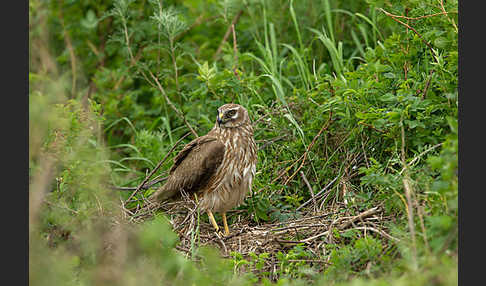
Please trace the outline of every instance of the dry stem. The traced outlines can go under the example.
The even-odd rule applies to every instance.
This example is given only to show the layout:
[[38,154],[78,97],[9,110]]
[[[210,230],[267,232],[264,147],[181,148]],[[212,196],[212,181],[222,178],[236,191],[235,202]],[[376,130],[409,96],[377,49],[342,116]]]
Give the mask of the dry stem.
[[[329,118],[326,124],[324,124],[320,130],[315,136],[307,148],[307,149],[301,157],[296,161],[299,161],[302,157],[302,161],[300,165],[294,173],[285,181],[283,185],[287,185],[287,184],[298,172],[303,166],[306,160],[308,153],[315,143],[317,139],[322,133],[325,130],[329,127],[331,122],[332,122],[332,112],[329,113]],[[290,168],[285,169],[288,171]]]
[[305,175],[301,170],[300,172],[299,172],[307,187],[308,188],[311,195],[311,198],[313,202],[313,207],[315,213],[316,211],[316,201],[314,193],[312,188]]
[[65,27],[63,13],[62,8],[63,2],[64,1],[60,0],[59,17],[59,19],[63,28],[63,31],[65,42],[69,52],[71,64],[72,80],[71,97],[75,98],[76,84],[77,75],[76,72],[76,59],[73,46],[72,43],[71,38]]
[[149,179],[161,166],[172,152],[178,145],[181,141],[187,137],[190,133],[187,133],[179,139],[166,154],[164,157],[158,164],[146,177],[142,182],[136,189],[128,198],[125,202],[125,204],[130,201],[131,198],[146,184]]
[[[319,196],[325,191],[338,179],[340,175],[338,175],[320,191],[314,196],[317,197]],[[307,201],[298,207],[296,210],[297,211],[304,207],[305,206],[311,201],[313,200],[312,197],[311,199]]]
[[401,24],[414,32],[422,41],[422,42],[426,44],[430,50],[433,57],[437,63],[439,62],[435,54],[433,47],[425,40],[421,34],[416,31],[413,27],[408,24],[401,21],[397,19],[396,15],[390,13],[381,8],[379,9],[388,16],[392,18],[391,19]]
[[219,54],[221,53],[223,46],[230,34],[232,30],[232,26],[234,30],[234,26],[238,21],[243,12],[243,10],[240,10],[235,16],[232,21],[230,25],[229,25],[223,38],[217,50],[213,56],[213,60],[215,60],[215,61],[219,58]]
[[410,178],[408,169],[408,165],[405,159],[405,135],[404,131],[403,120],[401,120],[401,134],[402,144],[401,148],[402,162],[405,171],[403,181],[408,208],[408,212],[407,212],[409,228],[412,241],[412,256],[414,267],[417,267],[417,255],[415,233],[415,228],[413,214],[413,204],[412,200],[413,190],[410,183]]
[[240,80],[240,77],[237,71],[238,63],[238,56],[237,45],[235,29],[235,24],[232,23],[231,27],[233,36],[233,44],[234,60],[234,64],[233,71],[236,77]]
[[[441,9],[443,12],[441,13],[447,15],[447,18],[451,24],[452,24],[454,28],[456,33],[458,33],[458,28],[453,19],[449,18],[448,14],[445,10],[445,8],[443,4],[443,0],[439,0],[441,8]],[[455,13],[457,13],[456,11]]]
[[40,207],[48,190],[49,184],[53,178],[55,169],[55,159],[48,154],[44,154],[46,155],[41,155],[40,161],[39,168],[32,181],[29,187],[29,226],[30,232],[34,228],[36,223]]

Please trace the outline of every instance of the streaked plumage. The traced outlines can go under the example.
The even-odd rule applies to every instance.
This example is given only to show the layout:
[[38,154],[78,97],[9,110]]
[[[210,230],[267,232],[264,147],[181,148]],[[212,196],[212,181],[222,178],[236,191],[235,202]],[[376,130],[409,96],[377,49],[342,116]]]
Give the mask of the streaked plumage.
[[186,145],[174,159],[174,163],[169,172],[169,176],[166,183],[149,198],[153,201],[158,202],[166,200],[179,194],[182,189],[188,193],[196,193],[200,201],[200,209],[207,212],[214,227],[219,230],[211,212],[222,212],[226,236],[229,232],[226,221],[225,213],[242,202],[251,188],[256,169],[257,155],[257,148],[253,136],[253,129],[246,109],[239,104],[225,104],[218,109],[217,121],[212,130],[205,135],[197,138]]

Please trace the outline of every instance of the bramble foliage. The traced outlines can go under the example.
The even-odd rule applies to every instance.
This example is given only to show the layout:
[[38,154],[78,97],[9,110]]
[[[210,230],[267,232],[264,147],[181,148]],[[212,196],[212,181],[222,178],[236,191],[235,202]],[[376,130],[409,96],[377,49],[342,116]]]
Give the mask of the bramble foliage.
[[[42,1],[29,1],[29,148],[29,260],[29,281],[34,285],[143,285],[147,284],[204,285],[270,285],[457,285],[458,180],[457,175],[458,51],[457,0],[355,1],[302,0],[186,1]],[[257,172],[252,193],[238,209],[254,224],[283,221],[305,215],[305,209],[295,210],[312,196],[297,170],[305,174],[315,194],[336,178],[324,203],[330,205],[346,202],[347,209],[358,212],[382,204],[389,232],[399,242],[373,232],[366,235],[357,229],[333,233],[334,243],[326,244],[324,253],[312,253],[302,243],[273,257],[266,253],[233,253],[224,260],[212,249],[198,246],[196,238],[189,258],[173,249],[179,240],[162,214],[140,224],[126,224],[119,204],[132,193],[113,191],[110,186],[138,186],[181,136],[192,130],[203,136],[214,124],[216,108],[230,101],[246,106],[255,125],[255,137],[259,146]],[[167,160],[156,175],[168,170],[171,160]],[[291,165],[307,151],[305,163]],[[139,199],[153,191],[158,185],[136,195]],[[279,267],[269,270],[266,266],[270,261]],[[235,19],[235,34],[228,28]]]

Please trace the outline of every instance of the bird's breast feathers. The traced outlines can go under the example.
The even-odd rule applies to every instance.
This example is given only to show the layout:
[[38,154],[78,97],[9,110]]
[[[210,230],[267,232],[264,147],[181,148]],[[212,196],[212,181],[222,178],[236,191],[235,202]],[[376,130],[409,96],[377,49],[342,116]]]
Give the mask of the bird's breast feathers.
[[201,207],[204,209],[211,209],[214,211],[224,211],[240,204],[246,195],[251,189],[252,182],[256,171],[256,145],[253,138],[252,130],[240,128],[239,132],[231,130],[224,130],[219,138],[225,146],[225,152],[223,160],[221,164],[218,168],[214,177],[219,179],[212,182],[204,192],[204,198]]

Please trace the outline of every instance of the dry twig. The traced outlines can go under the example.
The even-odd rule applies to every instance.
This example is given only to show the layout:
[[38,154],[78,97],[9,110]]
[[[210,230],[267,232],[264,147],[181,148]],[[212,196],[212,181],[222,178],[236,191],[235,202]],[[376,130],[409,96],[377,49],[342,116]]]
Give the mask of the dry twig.
[[169,105],[176,113],[179,117],[181,117],[186,125],[190,130],[192,134],[196,137],[198,137],[198,135],[196,132],[189,123],[182,112],[178,109],[177,108],[168,97],[165,91],[157,78],[153,73],[149,71],[150,76],[153,78],[158,88],[161,92]]
[[404,173],[403,183],[405,191],[405,195],[407,200],[408,211],[407,214],[410,233],[412,241],[412,251],[413,259],[415,267],[417,266],[417,253],[416,248],[415,231],[415,227],[413,217],[413,204],[412,200],[413,190],[411,186],[409,174],[408,169],[408,165],[405,159],[405,138],[403,121],[402,120],[401,129],[401,136],[402,142],[401,151],[402,163],[404,167],[405,175]]
[[240,10],[235,16],[232,21],[230,25],[229,25],[223,38],[217,50],[213,56],[213,60],[215,60],[216,61],[219,57],[219,55],[221,52],[224,44],[227,40],[232,30],[233,28],[234,30],[234,25],[237,23],[243,12],[243,10]]
[[164,157],[152,171],[146,177],[142,182],[128,198],[125,202],[125,204],[130,201],[130,200],[147,182],[150,178],[161,166],[172,152],[178,145],[181,141],[187,137],[190,133],[187,133],[179,139],[166,154]]
[[297,169],[283,184],[283,185],[287,185],[287,184],[298,172],[303,166],[305,163],[307,157],[310,150],[314,145],[317,139],[322,133],[325,130],[329,127],[332,121],[332,110],[329,114],[329,118],[326,124],[325,123],[317,134],[316,134],[311,142],[302,156],[298,159],[289,167],[285,169],[285,172],[281,173],[277,178],[272,181],[272,183],[274,182],[289,170],[294,164],[302,159],[300,166]]
[[[449,21],[453,26],[455,30],[456,33],[458,33],[458,28],[453,19],[449,18],[448,13],[449,15],[448,11],[447,13],[443,4],[444,1],[443,0],[439,0],[440,6],[441,6],[442,14],[448,15],[447,16],[447,17]],[[458,12],[454,12],[452,13],[457,13]],[[451,13],[453,12],[449,12]]]
[[396,15],[392,14],[381,8],[379,9],[388,16],[392,18],[391,19],[411,30],[421,39],[423,43],[425,43],[430,50],[433,57],[437,63],[439,62],[435,54],[435,52],[433,48],[430,44],[430,43],[425,40],[421,34],[416,31],[413,27],[408,24],[401,21],[397,19]]
[[337,228],[342,229],[349,227],[352,223],[353,223],[358,220],[362,220],[362,219],[370,216],[377,213],[379,211],[379,207],[375,207],[360,213],[360,214],[355,216],[346,222],[342,224]]
[[311,195],[311,198],[313,202],[314,213],[316,210],[316,202],[314,193],[312,188],[305,175],[301,170],[300,172],[299,172],[307,187],[308,188]]
[[238,71],[237,73],[238,61],[238,56],[237,45],[235,29],[235,24],[232,23],[231,28],[233,36],[233,44],[234,60],[234,64],[233,71],[236,77],[240,80],[240,77]]
[[[340,175],[338,175],[320,191],[314,196],[317,197],[318,197],[325,191],[338,179]],[[314,199],[312,197],[311,199],[307,201],[298,207],[296,210],[297,211],[304,207],[305,206]]]

